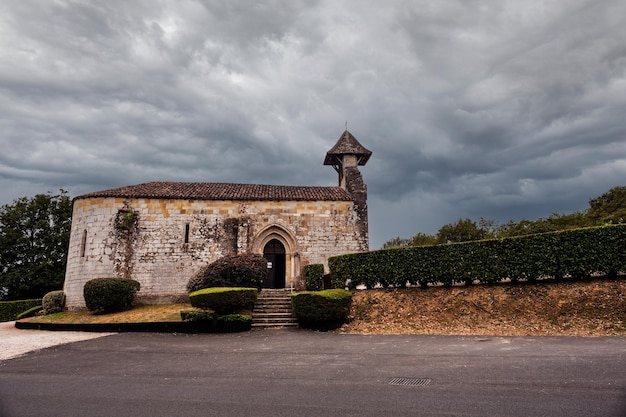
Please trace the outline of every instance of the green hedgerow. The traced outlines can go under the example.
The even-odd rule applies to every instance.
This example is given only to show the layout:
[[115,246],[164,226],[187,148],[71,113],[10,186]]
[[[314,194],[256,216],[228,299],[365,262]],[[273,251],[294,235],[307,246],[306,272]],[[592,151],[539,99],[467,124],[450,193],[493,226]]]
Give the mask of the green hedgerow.
[[305,277],[306,289],[310,291],[318,291],[323,289],[324,268],[323,264],[309,264],[304,267],[304,273]]
[[16,320],[20,320],[22,319],[36,316],[39,313],[43,311],[43,307],[41,306],[36,306],[17,315]]

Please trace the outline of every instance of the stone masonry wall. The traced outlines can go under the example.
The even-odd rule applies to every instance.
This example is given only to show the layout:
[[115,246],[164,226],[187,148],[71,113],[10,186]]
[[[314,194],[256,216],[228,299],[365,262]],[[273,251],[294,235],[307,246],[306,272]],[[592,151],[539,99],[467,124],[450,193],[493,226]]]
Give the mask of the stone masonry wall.
[[88,279],[103,277],[127,277],[141,282],[140,298],[149,303],[169,302],[186,295],[186,284],[199,268],[229,253],[252,251],[263,252],[258,242],[260,234],[270,226],[277,226],[295,238],[290,256],[297,257],[296,267],[287,270],[286,282],[292,284],[300,280],[300,268],[309,263],[326,263],[328,257],[340,254],[367,250],[367,230],[365,236],[352,202],[339,201],[213,201],[154,199],[88,198],[74,201],[71,236],[64,289],[66,293],[68,309],[84,309],[82,289]]

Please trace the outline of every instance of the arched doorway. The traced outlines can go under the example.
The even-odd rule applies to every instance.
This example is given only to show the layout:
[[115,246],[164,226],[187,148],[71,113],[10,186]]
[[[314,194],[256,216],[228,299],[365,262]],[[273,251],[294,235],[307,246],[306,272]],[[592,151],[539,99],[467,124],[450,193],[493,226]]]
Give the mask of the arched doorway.
[[286,254],[284,245],[278,239],[271,239],[265,246],[263,250],[263,256],[268,262],[267,275],[263,287],[266,288],[285,288]]

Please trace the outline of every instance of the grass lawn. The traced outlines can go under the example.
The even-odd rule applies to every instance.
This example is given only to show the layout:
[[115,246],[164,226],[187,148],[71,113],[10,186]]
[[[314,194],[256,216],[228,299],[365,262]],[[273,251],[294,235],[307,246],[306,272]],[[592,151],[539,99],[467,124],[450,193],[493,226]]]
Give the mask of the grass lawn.
[[196,310],[191,305],[187,303],[182,304],[152,305],[137,306],[130,310],[116,313],[95,315],[87,311],[73,312],[64,312],[42,316],[37,316],[27,320],[31,322],[48,323],[78,324],[128,323],[165,322],[181,322],[180,310]]

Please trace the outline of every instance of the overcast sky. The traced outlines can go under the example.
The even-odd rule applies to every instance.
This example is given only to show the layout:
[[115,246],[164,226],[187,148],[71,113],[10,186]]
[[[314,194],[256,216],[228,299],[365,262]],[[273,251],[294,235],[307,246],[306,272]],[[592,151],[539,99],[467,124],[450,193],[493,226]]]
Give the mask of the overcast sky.
[[72,195],[150,181],[192,181],[256,183],[290,185],[337,185],[336,173],[322,161],[346,127],[373,155],[362,171],[368,185],[371,247],[375,249],[394,236],[410,237],[419,232],[434,233],[443,225],[467,217],[477,220],[481,216],[499,221],[531,219],[587,209],[589,200],[626,181],[626,3],[622,0],[547,0],[315,1],[1,0],[0,5],[0,204],[11,204],[15,198],[64,189]]

